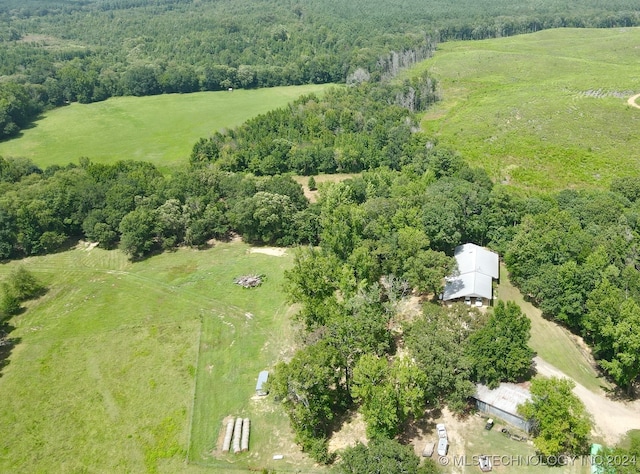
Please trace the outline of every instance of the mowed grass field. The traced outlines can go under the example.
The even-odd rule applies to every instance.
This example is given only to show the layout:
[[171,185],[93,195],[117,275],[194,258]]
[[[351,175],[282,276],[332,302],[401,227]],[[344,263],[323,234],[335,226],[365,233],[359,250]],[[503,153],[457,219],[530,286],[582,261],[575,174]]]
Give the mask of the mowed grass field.
[[176,165],[187,163],[192,147],[199,138],[208,137],[215,131],[238,126],[250,118],[288,104],[300,96],[309,93],[322,93],[329,85],[306,85],[298,86],[186,94],[172,94],[147,97],[119,97],[92,104],[73,104],[47,112],[29,129],[24,130],[20,137],[0,142],[0,157],[18,156],[30,158],[40,167],[77,163],[80,157],[88,157],[93,161],[107,163],[128,159],[149,161],[164,171]]
[[553,190],[569,187],[608,186],[612,178],[623,175],[640,176],[640,110],[626,104],[629,97],[640,92],[640,28],[618,29],[561,29],[542,31],[534,34],[482,41],[440,43],[433,58],[422,63],[410,73],[428,70],[439,80],[444,100],[424,116],[421,127],[441,144],[460,152],[473,166],[483,166],[494,180],[529,188]]
[[[293,325],[281,288],[284,270],[291,264],[292,255],[274,256],[249,252],[249,247],[241,243],[225,243],[203,251],[180,249],[131,264],[121,252],[83,246],[66,252],[0,265],[0,280],[17,265],[24,265],[49,287],[47,295],[29,304],[27,311],[9,320],[14,329],[9,335],[17,341],[0,373],[0,472],[224,472],[269,466],[270,462],[279,462],[278,469],[313,468],[294,444],[287,418],[271,397],[253,401],[258,370],[268,369],[293,346]],[[224,458],[215,452],[223,417],[230,415],[249,416],[253,424],[249,453]],[[266,274],[263,286],[249,291],[233,283],[234,277],[249,273]],[[286,458],[281,461],[270,461],[275,449]]]

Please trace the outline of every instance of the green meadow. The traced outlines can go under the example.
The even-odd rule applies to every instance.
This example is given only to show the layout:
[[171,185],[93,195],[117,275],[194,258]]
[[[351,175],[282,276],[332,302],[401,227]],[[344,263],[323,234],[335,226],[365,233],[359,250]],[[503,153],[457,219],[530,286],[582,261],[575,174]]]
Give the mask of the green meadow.
[[77,163],[79,157],[88,157],[93,161],[107,163],[128,159],[148,161],[164,170],[186,162],[196,141],[224,128],[232,128],[240,125],[250,118],[285,105],[302,95],[310,93],[320,93],[330,85],[306,85],[298,86],[185,94],[170,94],[147,97],[119,97],[92,104],[73,103],[47,112],[18,138],[0,142],[0,157],[18,156],[30,158],[42,168],[52,165],[65,165],[71,162]]
[[[284,270],[291,264],[291,255],[275,256],[249,252],[250,247],[241,243],[224,243],[204,251],[181,249],[131,264],[120,251],[107,251],[82,244],[71,251],[0,265],[0,279],[21,263],[48,286],[48,293],[9,321],[16,344],[0,373],[0,430],[0,472],[198,472],[205,466],[208,472],[226,472],[230,466],[237,470],[271,468],[313,467],[293,442],[286,415],[270,397],[254,398],[258,371],[268,369],[293,348],[294,328],[281,288]],[[248,417],[253,421],[249,453],[221,455],[218,440],[224,417],[231,415]],[[266,275],[263,286],[248,290],[233,283],[234,277],[252,272]],[[274,453],[286,455],[284,460],[272,461]]]
[[567,187],[608,186],[612,178],[622,175],[640,176],[640,110],[626,104],[629,97],[640,92],[640,64],[638,60],[639,28],[618,29],[559,29],[542,31],[534,34],[482,41],[441,43],[433,57],[411,72],[429,70],[439,81],[444,100],[424,116],[422,128],[440,143],[458,151],[473,165],[484,167],[496,181],[529,188],[553,190]]

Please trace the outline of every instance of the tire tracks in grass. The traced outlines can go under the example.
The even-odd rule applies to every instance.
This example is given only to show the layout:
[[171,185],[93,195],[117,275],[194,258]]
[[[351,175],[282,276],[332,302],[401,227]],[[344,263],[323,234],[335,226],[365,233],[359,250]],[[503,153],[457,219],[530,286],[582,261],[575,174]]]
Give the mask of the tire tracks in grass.
[[118,420],[120,413],[117,402],[104,382],[98,363],[91,351],[87,351],[86,354],[87,370],[88,374],[95,382],[95,389],[101,394],[104,407],[110,419],[114,422]]
[[211,312],[223,320],[230,315],[239,321],[244,319],[245,312],[241,307],[218,300],[189,289],[184,286],[178,286],[134,272],[128,270],[108,268],[98,268],[86,264],[81,257],[80,262],[74,259],[69,259],[68,264],[63,266],[59,264],[46,262],[36,264],[33,268],[38,272],[54,274],[62,281],[87,280],[90,275],[108,275],[126,279],[137,283],[141,291],[151,291],[164,295],[169,295],[173,298],[182,300],[192,306],[196,306],[200,312]]

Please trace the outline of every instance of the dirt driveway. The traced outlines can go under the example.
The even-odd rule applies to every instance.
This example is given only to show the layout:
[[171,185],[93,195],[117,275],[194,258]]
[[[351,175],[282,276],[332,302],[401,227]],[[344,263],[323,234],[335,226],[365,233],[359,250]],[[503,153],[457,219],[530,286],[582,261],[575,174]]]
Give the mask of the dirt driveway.
[[[629,402],[616,401],[607,397],[605,393],[595,393],[577,383],[573,391],[583,402],[588,412],[592,415],[594,422],[594,432],[605,439],[608,444],[615,444],[631,429],[640,429],[640,400]],[[539,357],[533,358],[538,372],[543,376],[569,378],[562,372]]]

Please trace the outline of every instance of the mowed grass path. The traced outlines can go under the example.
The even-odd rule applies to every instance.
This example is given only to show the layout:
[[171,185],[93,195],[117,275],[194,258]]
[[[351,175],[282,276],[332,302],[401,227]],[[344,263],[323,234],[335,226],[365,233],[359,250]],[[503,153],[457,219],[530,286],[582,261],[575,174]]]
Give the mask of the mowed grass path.
[[[203,467],[185,462],[186,457],[212,467],[217,463],[209,454],[215,448],[221,418],[229,414],[251,415],[253,424],[251,451],[233,459],[238,467],[261,466],[272,440],[295,453],[288,422],[279,405],[269,399],[252,402],[258,370],[269,368],[286,347],[292,326],[281,289],[283,271],[291,262],[291,256],[276,257],[248,252],[249,246],[230,242],[205,251],[186,249],[155,256],[141,262],[130,263],[121,252],[86,248],[0,265],[0,280],[17,265],[23,264],[48,285],[49,292],[10,322],[15,328],[10,335],[18,340],[0,376],[0,472],[200,472]],[[232,283],[235,276],[248,273],[264,273],[268,278],[261,287],[249,291]],[[309,462],[299,454],[301,467]]]
[[640,28],[618,29],[561,29],[542,31],[534,34],[482,41],[440,43],[433,58],[421,64],[410,73],[428,70],[439,80],[444,100],[424,117],[422,128],[442,144],[458,151],[473,165],[484,167],[495,180],[537,189],[559,189],[567,187],[608,186],[612,178],[623,175],[640,176],[640,110],[627,105],[627,99],[640,91],[640,62],[638,58]]
[[526,301],[518,289],[512,285],[508,278],[508,272],[505,266],[501,265],[501,278],[497,290],[497,296],[500,300],[516,302],[531,321],[531,338],[529,342],[530,347],[543,359],[583,386],[596,393],[600,393],[603,388],[610,389],[611,385],[593,369],[587,346],[578,344],[576,337],[563,327],[543,317],[541,311],[530,303]]
[[27,157],[43,168],[53,164],[65,165],[71,162],[77,163],[79,157],[87,157],[94,161],[107,163],[128,159],[148,161],[163,169],[187,162],[193,146],[199,138],[210,136],[213,132],[238,126],[250,118],[285,105],[302,95],[310,93],[320,93],[330,85],[306,85],[261,89],[162,95],[147,97],[119,97],[92,104],[73,104],[47,112],[18,138],[0,142],[0,157],[16,156]]

